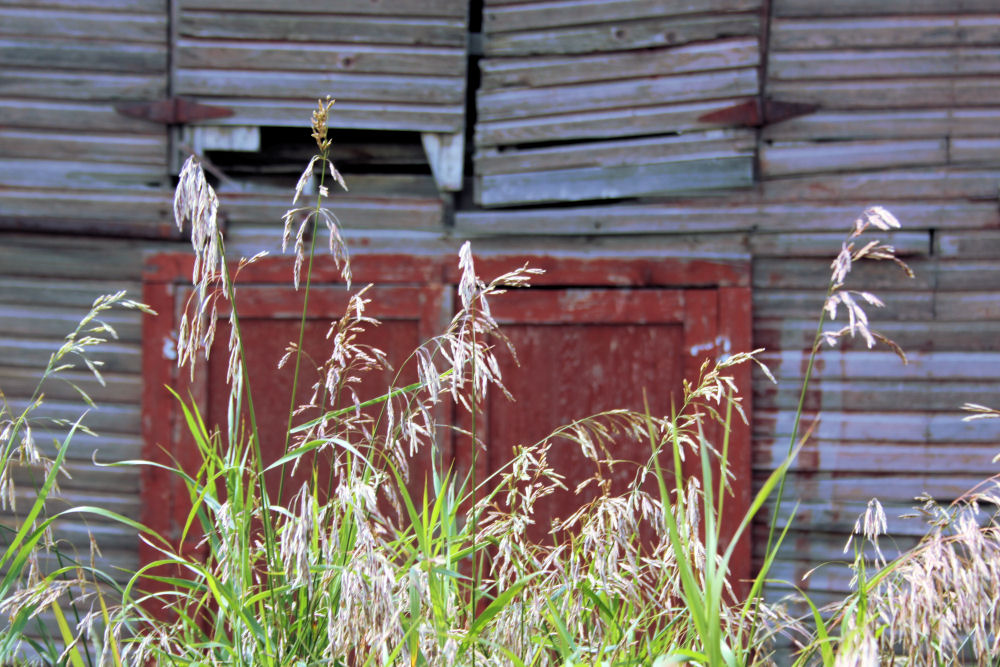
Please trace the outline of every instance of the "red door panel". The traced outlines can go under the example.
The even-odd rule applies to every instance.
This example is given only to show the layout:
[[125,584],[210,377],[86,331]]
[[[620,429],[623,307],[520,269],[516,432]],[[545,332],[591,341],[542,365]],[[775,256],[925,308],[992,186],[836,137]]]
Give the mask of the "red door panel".
[[[521,365],[500,354],[505,382],[517,401],[511,404],[498,392],[492,392],[476,429],[489,448],[478,460],[481,474],[500,468],[515,445],[533,443],[566,422],[604,410],[622,407],[642,410],[644,389],[654,414],[669,414],[672,399],[677,402],[682,378],[694,379],[704,359],[751,349],[749,265],[732,261],[533,257],[493,255],[477,263],[485,279],[526,262],[547,268],[536,289],[514,290],[491,301],[494,316],[517,350]],[[162,314],[147,321],[144,333],[144,428],[147,458],[169,464],[172,456],[190,467],[193,447],[185,438],[175,401],[163,389],[164,383],[192,395],[211,421],[225,422],[226,329],[221,324],[212,357],[195,385],[187,383],[187,370],[178,372],[169,353],[190,273],[190,259],[174,254],[151,258],[144,285],[144,299]],[[239,308],[266,460],[281,456],[292,380],[290,366],[279,372],[275,366],[289,341],[297,339],[302,293],[290,288],[291,261],[270,258],[246,269],[241,277]],[[367,333],[364,341],[385,351],[394,367],[403,369],[396,386],[416,379],[403,362],[416,345],[443,330],[451,315],[451,296],[458,278],[452,257],[360,256],[353,268],[358,281],[392,280],[395,284],[373,288],[368,314],[384,322]],[[327,357],[331,347],[325,336],[331,321],[343,313],[349,295],[334,271],[327,270],[313,284],[304,349],[317,360]],[[144,521],[164,534],[176,534],[187,513],[183,488],[162,471],[150,470],[143,479]],[[730,462],[737,480],[722,523],[734,529],[749,503],[751,488],[749,427],[734,422]],[[560,443],[556,465],[571,489],[594,471],[567,443]],[[535,518],[534,536],[543,537],[556,517],[564,516],[581,501],[567,492],[542,505]],[[618,459],[646,461],[649,443],[624,441],[615,445]],[[357,388],[362,400],[383,392],[391,379],[390,373],[376,373]],[[735,579],[747,577],[751,570],[749,541],[742,541],[733,560]],[[467,438],[457,438],[453,458],[460,471],[470,469],[471,453]],[[749,368],[737,368],[735,375],[750,414]],[[316,376],[306,365],[299,379],[299,396],[308,397]],[[632,476],[622,467],[616,490],[622,490]],[[285,480],[285,488],[295,490],[303,480]],[[417,478],[430,462],[416,462]]]

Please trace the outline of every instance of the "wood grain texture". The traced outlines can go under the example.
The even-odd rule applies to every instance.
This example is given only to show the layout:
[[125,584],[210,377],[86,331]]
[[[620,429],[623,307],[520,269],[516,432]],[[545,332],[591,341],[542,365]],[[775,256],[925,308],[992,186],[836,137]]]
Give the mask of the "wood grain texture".
[[0,112],[8,127],[26,130],[43,128],[61,130],[71,127],[82,132],[113,132],[119,135],[132,134],[158,135],[165,136],[164,125],[142,120],[123,116],[116,111],[113,104],[96,102],[30,99],[19,97],[0,98]]
[[749,12],[761,8],[761,0],[610,0],[555,0],[550,2],[538,2],[507,4],[489,3],[484,7],[483,28],[486,33],[565,26],[668,15],[705,14],[721,12]]
[[[33,8],[15,7],[4,7],[5,3],[0,3],[0,22],[6,35],[29,35],[37,39],[68,38],[106,39],[111,34],[116,42],[150,42],[165,45],[167,38],[167,17],[161,6],[145,14],[106,12],[100,11],[101,6],[113,9],[114,2],[93,3],[90,8],[85,7],[85,3],[65,3],[73,9],[66,11],[51,9],[40,12],[41,6],[51,3],[39,2]],[[132,9],[141,10],[141,3],[132,3]]]
[[486,149],[474,155],[476,171],[478,175],[510,174],[575,167],[617,167],[636,163],[716,157],[726,155],[752,155],[756,142],[753,130],[716,130],[705,132],[691,132],[680,135],[598,142],[580,142],[552,147],[528,149]]
[[979,107],[1000,105],[1000,88],[994,85],[993,77],[954,76],[935,78],[898,78],[893,76],[882,80],[860,79],[847,81],[835,80],[807,80],[788,81],[776,79],[769,81],[768,88],[771,94],[780,99],[818,105],[827,110],[933,108],[945,105],[957,107]]
[[943,109],[879,110],[835,112],[824,110],[764,127],[763,138],[773,141],[807,140],[850,140],[931,137],[970,137],[991,136],[1000,121],[1000,108],[963,109],[947,108]]
[[465,48],[464,21],[454,19],[382,17],[277,13],[255,13],[250,11],[234,13],[190,10],[182,12],[179,25],[179,33],[181,37],[259,41],[263,40],[298,43],[307,42],[374,44],[421,45]]
[[96,42],[81,40],[40,41],[36,39],[17,39],[0,36],[0,65],[13,68],[30,67],[125,73],[165,73],[167,65],[166,44],[156,44],[117,42]]
[[981,75],[996,74],[1000,69],[1000,48],[964,47],[960,49],[883,49],[870,51],[850,50],[839,50],[828,52],[798,51],[772,53],[769,58],[768,75],[776,80],[855,79]]
[[650,106],[655,104],[688,102],[755,94],[757,89],[757,73],[755,69],[745,68],[708,73],[698,73],[631,79],[621,81],[577,84],[550,88],[522,88],[491,91],[481,90],[477,96],[477,108],[483,122],[585,111],[589,112],[626,106]]
[[184,0],[184,9],[236,11],[283,12],[288,13],[332,13],[366,15],[413,16],[445,16],[459,18],[464,18],[468,11],[466,3],[459,0],[339,0],[333,8],[327,0],[298,0],[293,4],[279,0]]
[[876,17],[775,19],[771,25],[771,48],[775,51],[869,48],[994,45],[1000,42],[1000,15],[965,16],[958,14],[927,16],[900,14],[893,16]]
[[765,178],[827,172],[842,172],[943,165],[949,162],[948,142],[944,139],[894,140],[822,142],[785,142],[762,146],[760,153],[761,174]]
[[298,98],[307,90],[317,91],[317,96],[322,96],[322,91],[336,91],[339,99],[389,103],[458,105],[464,101],[464,80],[456,77],[368,75],[345,73],[210,70],[206,69],[181,69],[176,76],[178,94],[251,98]]
[[813,17],[836,16],[856,16],[945,14],[943,15],[986,13],[996,13],[996,6],[993,0],[881,0],[877,4],[863,0],[840,0],[834,3],[828,3],[821,0],[773,0],[773,14],[778,17],[795,16]]
[[70,72],[24,69],[6,69],[0,75],[0,95],[7,97],[29,97],[46,100],[91,102],[100,101],[125,101],[152,100],[166,95],[166,82],[162,72],[151,74],[90,74],[83,76],[78,72]]
[[476,145],[480,147],[582,139],[596,139],[656,134],[668,129],[673,132],[679,132],[726,127],[728,122],[706,119],[710,115],[746,101],[748,98],[723,98],[714,101],[632,107],[619,109],[585,110],[574,113],[477,122],[475,130]]
[[463,49],[453,47],[407,46],[385,46],[362,44],[310,44],[306,46],[277,41],[235,43],[231,41],[182,39],[178,44],[177,66],[186,69],[199,69],[330,72],[443,76],[458,76],[465,71],[465,54]]
[[671,48],[592,55],[505,58],[485,58],[480,64],[482,74],[481,85],[484,91],[509,87],[538,87],[651,76],[661,76],[681,73],[758,66],[760,57],[757,39],[748,39],[718,40],[707,43]]
[[484,52],[487,57],[508,56],[581,54],[676,46],[738,36],[757,36],[760,31],[760,18],[758,13],[744,14],[726,14],[691,16],[659,16],[629,20],[617,19],[591,24],[497,33],[487,32],[484,41]]
[[[332,122],[337,129],[372,129],[440,132],[447,133],[459,131],[464,125],[464,104],[421,104],[402,102],[369,102],[354,100],[337,100]],[[226,107],[233,111],[233,116],[212,121],[205,121],[204,125],[251,125],[301,128],[316,104],[316,98],[303,97],[295,99],[264,100],[252,98],[214,97],[210,95],[198,96],[202,102]],[[325,95],[329,89],[311,88],[319,95]],[[300,95],[304,92],[299,90],[295,93]]]
[[703,190],[719,190],[750,187],[753,183],[753,158],[749,156],[724,156],[699,159],[681,159],[676,161],[639,163],[622,166],[605,166],[482,176],[477,181],[477,202],[484,206],[493,206],[548,202],[582,201],[600,199],[613,199],[686,193]]
[[0,152],[7,158],[34,158],[40,155],[58,156],[68,162],[117,162],[135,164],[156,165],[165,171],[167,160],[167,141],[164,131],[158,135],[148,134],[87,133],[77,132],[73,133],[47,132],[0,129]]

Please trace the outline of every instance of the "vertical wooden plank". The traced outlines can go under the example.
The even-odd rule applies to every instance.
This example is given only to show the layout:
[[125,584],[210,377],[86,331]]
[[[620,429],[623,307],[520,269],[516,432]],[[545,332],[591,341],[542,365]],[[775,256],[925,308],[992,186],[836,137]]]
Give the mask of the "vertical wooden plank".
[[[734,413],[731,421],[728,459],[729,467],[734,476],[731,489],[732,496],[726,498],[722,519],[725,526],[731,528],[739,525],[744,513],[752,501],[752,441],[750,424]],[[753,350],[752,331],[752,289],[748,287],[720,287],[718,291],[719,296],[718,323],[719,338],[723,343],[723,355]],[[731,567],[734,584],[741,583],[737,588],[738,595],[749,591],[748,581],[753,574],[751,563],[752,559],[751,536],[749,532],[742,536],[733,553]],[[747,363],[728,369],[738,387],[743,409],[748,421],[753,414],[752,395],[752,365]]]

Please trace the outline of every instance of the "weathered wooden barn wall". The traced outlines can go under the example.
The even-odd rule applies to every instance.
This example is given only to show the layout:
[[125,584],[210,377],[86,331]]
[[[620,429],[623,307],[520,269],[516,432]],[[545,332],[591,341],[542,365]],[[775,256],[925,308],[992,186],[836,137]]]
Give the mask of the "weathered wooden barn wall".
[[[1000,89],[995,82],[1000,52],[1000,16],[995,2],[822,2],[815,0],[688,2],[543,3],[486,1],[482,85],[477,96],[475,183],[479,210],[458,211],[455,227],[464,234],[509,236],[690,233],[704,243],[741,233],[753,258],[754,339],[780,379],[776,388],[757,373],[754,384],[754,468],[759,483],[784,457],[801,382],[830,272],[829,265],[854,218],[869,204],[883,203],[901,219],[905,230],[884,235],[913,266],[918,278],[910,280],[892,266],[858,267],[850,283],[876,291],[887,303],[871,320],[912,354],[907,367],[887,348],[870,351],[856,342],[822,353],[806,402],[807,423],[823,415],[789,477],[788,498],[803,501],[774,573],[824,598],[847,589],[850,575],[846,568],[824,567],[802,583],[801,576],[821,562],[842,559],[845,540],[869,497],[882,498],[892,518],[906,512],[924,490],[939,499],[955,498],[990,470],[999,432],[983,422],[963,424],[957,409],[964,401],[995,402],[1000,391],[1000,304],[997,269]],[[894,521],[900,548],[908,545],[921,526]],[[741,159],[755,160],[748,182],[726,169]],[[758,556],[766,541],[766,524],[756,528]],[[762,104],[740,106],[759,93]],[[544,202],[562,206],[513,207]]]
[[[805,405],[823,416],[789,479],[789,497],[803,500],[774,575],[792,580],[822,561],[837,559],[858,513],[872,495],[884,500],[903,547],[916,527],[894,519],[924,490],[943,500],[955,497],[989,471],[1000,433],[994,423],[962,423],[956,406],[968,400],[997,405],[1000,386],[1000,85],[1000,11],[995,0],[570,0],[484,2],[481,35],[468,40],[469,4],[455,0],[388,2],[253,2],[245,0],[0,1],[0,385],[14,404],[27,399],[32,376],[97,293],[140,284],[143,251],[183,247],[171,241],[170,170],[186,146],[201,151],[215,163],[232,249],[248,252],[275,242],[290,189],[310,152],[306,119],[316,96],[334,95],[335,154],[352,189],[332,204],[358,250],[390,248],[422,253],[448,252],[466,237],[482,249],[616,258],[665,254],[753,258],[754,339],[779,377],[777,388],[754,376],[754,473],[759,482],[782,456],[832,257],[851,222],[866,204],[881,203],[897,214],[905,229],[886,235],[915,268],[914,281],[886,266],[858,267],[854,280],[885,298],[887,309],[869,312],[875,326],[911,352],[908,367],[883,348],[870,352],[857,342],[823,354]],[[101,458],[131,458],[139,453],[139,319],[116,315],[122,339],[108,352],[108,388],[91,387],[102,408],[91,417],[101,436],[73,451],[74,478],[63,483],[68,501],[103,505],[138,516],[138,478],[86,464],[95,444]],[[117,113],[114,106],[167,99],[174,94],[233,112],[175,128]],[[134,537],[94,522],[109,561],[135,563]],[[821,597],[847,588],[847,570],[824,567],[804,584]],[[467,43],[481,44],[478,88],[467,87]],[[53,414],[69,415],[69,394],[54,386],[48,395]],[[85,547],[81,524],[62,529]]]
[[[849,210],[878,201],[894,212],[905,228],[894,240],[917,274],[911,281],[889,266],[861,267],[852,284],[871,287],[888,306],[870,315],[876,326],[910,352],[910,365],[902,366],[886,348],[869,352],[859,343],[824,353],[806,403],[811,414],[822,413],[814,435],[801,454],[789,480],[790,497],[802,499],[801,512],[776,575],[793,581],[820,562],[841,559],[844,539],[868,498],[880,497],[891,520],[906,512],[923,491],[943,501],[955,498],[993,470],[999,431],[984,422],[962,423],[956,408],[966,401],[996,404],[1000,395],[1000,303],[996,246],[1000,173],[1000,93],[995,78],[1000,56],[1000,17],[996,3],[981,1],[818,2],[809,0],[773,0],[765,95],[818,105],[816,112],[763,128],[760,146],[760,202],[765,206],[791,206],[837,230],[854,216]],[[767,249],[769,234],[754,237],[755,344],[766,347],[781,382],[775,389],[759,378],[755,385],[755,456],[759,476],[765,473],[786,450],[796,382],[801,375],[834,243],[786,252]],[[850,576],[845,568],[826,567],[806,581],[810,591],[833,593],[846,589]],[[903,536],[920,530],[918,523],[894,521],[891,527]],[[763,219],[761,230],[782,229],[780,221]],[[823,208],[823,215],[807,214],[814,205]]]

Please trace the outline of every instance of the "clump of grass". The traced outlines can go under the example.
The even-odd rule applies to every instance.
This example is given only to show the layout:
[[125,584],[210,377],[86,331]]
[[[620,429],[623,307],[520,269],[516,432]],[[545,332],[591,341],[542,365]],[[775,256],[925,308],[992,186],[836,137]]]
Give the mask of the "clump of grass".
[[[48,607],[59,617],[61,643],[35,641],[32,648],[52,664],[317,665],[773,665],[770,645],[784,623],[781,609],[763,603],[761,591],[785,533],[772,521],[763,563],[745,598],[736,595],[728,570],[735,546],[766,502],[776,494],[774,517],[781,507],[785,474],[800,442],[798,417],[785,461],[764,481],[739,525],[724,531],[720,521],[731,485],[728,436],[733,419],[747,419],[729,369],[757,361],[759,349],[704,363],[697,378],[688,378],[671,414],[615,409],[569,423],[535,443],[520,443],[507,465],[481,480],[474,462],[484,444],[476,423],[488,392],[505,392],[498,355],[511,353],[489,305],[509,288],[525,286],[538,271],[525,266],[489,281],[479,278],[469,244],[459,252],[458,311],[444,332],[417,348],[406,363],[417,367],[416,383],[393,382],[378,396],[363,395],[361,377],[389,368],[385,352],[364,344],[365,332],[379,324],[366,313],[371,299],[367,286],[353,292],[346,313],[328,329],[329,355],[311,368],[318,378],[309,397],[291,396],[283,455],[273,461],[264,459],[236,300],[239,271],[257,257],[229,263],[216,221],[219,202],[194,157],[183,166],[175,200],[176,221],[191,228],[195,288],[182,320],[178,359],[195,373],[195,359],[211,350],[219,316],[229,318],[227,423],[207,424],[195,405],[177,397],[200,459],[198,470],[170,468],[184,482],[191,508],[181,536],[165,536],[104,510],[76,508],[127,523],[159,554],[121,588],[80,601],[73,629],[58,595],[108,589],[109,576],[75,562],[48,576],[26,568],[50,521],[40,514],[76,425],[51,463],[38,500],[3,557],[10,566],[0,598],[13,623],[0,637],[0,661],[12,657],[29,620]],[[815,611],[799,663],[867,664],[901,651],[916,662],[994,649],[996,620],[986,592],[995,585],[995,529],[980,528],[975,511],[997,500],[995,490],[981,490],[948,509],[927,503],[932,529],[920,546],[892,562],[855,559],[858,591],[827,612]],[[332,257],[349,283],[350,259],[335,216],[327,207],[326,177],[347,188],[332,159],[327,125],[333,102],[320,100],[311,123],[317,151],[300,178],[284,220],[286,245],[294,239],[294,285],[304,285],[302,328],[279,363],[292,365],[296,381],[311,362],[301,349],[319,225],[329,228]],[[844,287],[852,264],[866,258],[898,262],[891,247],[876,241],[860,244],[862,232],[899,227],[889,212],[875,206],[859,218],[835,261],[803,389],[820,346],[848,335],[895,345],[870,328],[864,305],[881,306],[877,296]],[[591,494],[542,541],[530,538],[535,508],[567,483],[550,462],[570,452],[589,462],[594,474],[577,487]],[[25,439],[27,417],[9,417],[5,406],[3,482],[11,454],[35,456]],[[473,465],[461,475],[441,455],[440,442],[457,434],[470,443]],[[268,487],[268,472],[288,468],[308,473],[298,488]],[[645,443],[649,454],[645,461],[622,462],[613,453],[623,439]],[[933,616],[938,640],[931,649],[918,645],[913,623]],[[880,508],[873,503],[861,532],[878,546]],[[314,205],[300,205],[305,185],[317,170],[321,177]],[[87,346],[79,331],[49,365],[57,371],[64,355]],[[409,478],[417,456],[434,462],[426,479]],[[841,307],[849,314],[847,327],[823,330]],[[452,405],[468,415],[453,422],[442,419]],[[618,493],[610,480],[624,476],[633,482]],[[693,459],[698,474],[683,475],[683,461]],[[972,588],[977,607],[959,593]],[[979,417],[996,416],[979,405]]]

